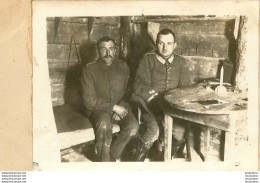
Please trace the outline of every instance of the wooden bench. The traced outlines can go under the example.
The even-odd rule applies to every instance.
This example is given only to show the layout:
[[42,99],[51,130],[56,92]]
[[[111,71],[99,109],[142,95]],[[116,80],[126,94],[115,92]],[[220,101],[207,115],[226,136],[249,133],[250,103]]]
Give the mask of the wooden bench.
[[[66,104],[62,105],[61,105],[53,107],[54,116],[57,129],[58,137],[60,144],[60,150],[64,149],[84,143],[93,141],[95,140],[95,136],[93,128],[91,122],[85,117],[78,112],[73,109],[70,105]],[[120,131],[120,127],[119,126],[115,124],[113,128],[113,133],[116,133]]]

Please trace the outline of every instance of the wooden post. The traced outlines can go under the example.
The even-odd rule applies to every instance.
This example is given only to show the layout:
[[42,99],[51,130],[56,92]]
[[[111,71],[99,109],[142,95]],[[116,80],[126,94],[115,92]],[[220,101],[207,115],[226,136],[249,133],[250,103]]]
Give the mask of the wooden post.
[[186,143],[187,158],[187,161],[192,161],[191,156],[190,140],[189,136],[190,134],[190,126],[192,125],[188,124],[187,126],[185,138],[187,139],[185,139]]
[[164,161],[167,161],[171,160],[171,156],[172,140],[172,132],[173,120],[171,116],[167,115],[165,115],[165,122],[164,133],[165,131],[164,136],[164,140],[165,144],[164,149]]
[[200,140],[201,140],[200,147],[200,152],[203,156],[203,158],[204,162],[208,161],[208,153],[210,149],[210,128],[207,126],[203,126],[202,128]]
[[235,83],[236,89],[238,89],[244,91],[248,88],[246,77],[245,59],[246,45],[247,22],[248,20],[246,16],[241,16],[240,19],[238,34],[237,41],[237,45],[235,71]]
[[229,116],[229,125],[230,123],[229,129],[226,133],[225,131],[225,137],[224,154],[224,161],[233,162],[234,158],[234,145],[235,141],[236,125],[237,119],[241,118],[240,113],[236,112],[237,113],[231,113]]
[[131,21],[131,17],[129,16],[125,16],[120,18],[120,54],[119,54],[122,59],[128,61],[130,60],[131,55],[131,51],[133,36],[134,32],[133,29],[133,25]]

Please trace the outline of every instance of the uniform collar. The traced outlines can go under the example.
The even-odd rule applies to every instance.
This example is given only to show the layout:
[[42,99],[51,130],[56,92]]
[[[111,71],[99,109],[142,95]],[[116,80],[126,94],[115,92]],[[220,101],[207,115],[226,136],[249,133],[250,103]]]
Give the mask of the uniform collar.
[[[161,56],[156,53],[156,57],[160,63],[161,62],[163,64],[165,64],[166,60],[167,59],[162,58]],[[167,60],[171,63],[172,63],[174,58],[174,54],[172,54],[172,56]]]
[[98,58],[97,62],[100,67],[104,70],[107,70],[111,68],[115,65],[116,60],[113,60],[110,66],[108,66],[99,59]]

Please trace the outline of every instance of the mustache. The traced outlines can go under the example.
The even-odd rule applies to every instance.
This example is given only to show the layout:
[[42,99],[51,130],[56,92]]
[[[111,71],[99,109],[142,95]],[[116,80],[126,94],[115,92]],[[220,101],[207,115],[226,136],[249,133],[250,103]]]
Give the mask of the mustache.
[[114,58],[110,55],[105,55],[107,56],[103,56],[102,58]]

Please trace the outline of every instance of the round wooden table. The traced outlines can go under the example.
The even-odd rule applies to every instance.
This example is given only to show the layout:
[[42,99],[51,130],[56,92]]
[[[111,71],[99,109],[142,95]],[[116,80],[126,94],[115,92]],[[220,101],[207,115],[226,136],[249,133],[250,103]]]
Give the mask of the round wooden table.
[[165,159],[166,161],[171,159],[171,155],[172,125],[173,117],[175,117],[203,125],[204,133],[204,152],[203,156],[205,161],[207,160],[207,153],[209,150],[209,138],[210,140],[209,127],[216,128],[225,132],[225,136],[224,159],[230,159],[232,155],[232,148],[231,148],[234,143],[234,138],[236,123],[240,120],[244,120],[246,115],[247,109],[247,93],[236,93],[232,92],[218,93],[211,89],[210,88],[206,89],[204,84],[197,85],[179,88],[174,89],[167,92],[164,97],[170,106],[164,108],[165,118]]

